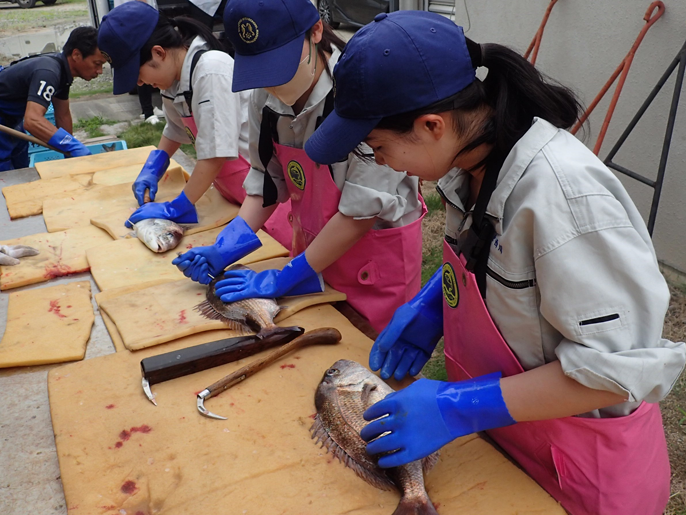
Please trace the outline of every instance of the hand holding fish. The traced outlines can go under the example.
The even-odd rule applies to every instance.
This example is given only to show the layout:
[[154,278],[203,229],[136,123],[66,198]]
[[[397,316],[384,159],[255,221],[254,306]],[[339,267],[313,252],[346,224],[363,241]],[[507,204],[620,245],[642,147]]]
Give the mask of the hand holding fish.
[[419,373],[430,357],[443,333],[442,312],[443,307],[442,296],[442,270],[439,269],[416,296],[409,302],[399,307],[394,314],[390,323],[381,333],[371,348],[369,360],[370,368],[375,371],[381,369],[380,376],[385,380],[393,375],[396,380],[400,380],[408,374],[413,376]]
[[241,217],[237,216],[221,231],[213,245],[204,247],[198,247],[190,250],[174,259],[171,263],[178,267],[185,275],[194,281],[203,284],[209,284],[212,279],[218,276],[226,267],[257,249],[262,245],[257,235]]
[[291,261],[281,270],[266,270],[258,273],[250,270],[231,270],[225,273],[224,279],[216,283],[216,295],[220,297],[222,302],[228,303],[251,298],[273,298],[322,292],[324,289],[323,278],[313,270],[307,261],[304,252]]
[[516,422],[511,416],[503,399],[500,384],[500,373],[495,373],[460,382],[446,382],[421,379],[402,390],[388,395],[381,401],[368,408],[363,414],[364,420],[373,420],[359,432],[362,439],[368,442],[366,449],[370,455],[384,454],[377,460],[380,467],[396,467],[427,456],[456,438],[476,432],[510,425]]
[[145,197],[145,192],[149,190],[149,197],[150,201],[154,201],[156,193],[158,189],[158,182],[168,168],[170,161],[169,155],[163,150],[158,149],[151,152],[136,180],[132,186],[133,191],[139,206],[143,206],[146,202]]
[[126,227],[132,228],[134,224],[142,220],[154,218],[159,219],[165,219],[180,223],[197,223],[198,219],[195,207],[188,199],[183,191],[176,199],[169,202],[157,203],[147,203],[137,209],[129,218],[125,223]]

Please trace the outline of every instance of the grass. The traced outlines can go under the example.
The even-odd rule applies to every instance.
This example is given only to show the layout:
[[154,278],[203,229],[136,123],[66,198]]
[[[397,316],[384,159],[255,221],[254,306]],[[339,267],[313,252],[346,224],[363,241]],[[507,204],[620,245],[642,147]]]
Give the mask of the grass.
[[[144,122],[137,125],[132,125],[125,131],[117,136],[121,139],[124,139],[127,143],[128,148],[134,148],[152,145],[157,146],[163,133],[164,123],[154,125]],[[195,147],[189,144],[183,144],[180,149],[186,154],[196,159]]]
[[36,29],[52,27],[56,25],[66,25],[71,23],[84,22],[88,22],[88,18],[89,14],[85,2],[83,4],[84,8],[70,9],[69,10],[51,9],[54,6],[45,6],[39,1],[35,8],[29,9],[3,9],[2,17],[0,17],[0,36],[6,36],[25,32],[29,32]]
[[[423,234],[422,285],[426,283],[429,279],[442,265],[442,245],[445,215],[445,208],[439,195],[434,191],[436,183],[424,183],[422,189],[428,212],[423,222]],[[448,379],[445,367],[445,358],[443,352],[443,339],[441,339],[428,362],[422,370],[422,374],[429,379],[446,381]]]
[[99,116],[88,119],[80,120],[74,125],[74,130],[85,130],[90,138],[101,136],[105,134],[101,129],[101,125],[112,125],[117,123],[116,121],[105,119]]
[[96,87],[92,89],[86,89],[82,90],[70,91],[70,99],[74,99],[92,95],[99,94],[107,93],[112,94],[113,86],[111,82],[109,83],[105,83]]

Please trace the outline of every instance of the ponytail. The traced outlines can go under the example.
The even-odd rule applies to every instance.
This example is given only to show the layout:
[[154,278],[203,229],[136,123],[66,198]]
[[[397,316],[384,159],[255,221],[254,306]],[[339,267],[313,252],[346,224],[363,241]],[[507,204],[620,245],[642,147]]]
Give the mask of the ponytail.
[[140,54],[140,62],[141,66],[152,59],[152,48],[155,46],[160,46],[165,49],[188,48],[195,37],[201,37],[207,44],[211,50],[216,50],[225,51],[224,47],[216,38],[208,27],[191,18],[181,16],[173,18],[167,18],[163,13],[159,13],[159,17],[158,22],[149,39],[141,49]]
[[[388,117],[381,120],[376,128],[392,130],[401,133],[407,133],[412,130],[415,119],[426,114],[435,114],[448,111],[452,114],[454,131],[467,136],[470,142],[456,155],[462,154],[485,143],[494,146],[488,156],[471,169],[477,169],[485,165],[487,172],[498,174],[505,159],[515,144],[530,128],[534,117],[539,117],[562,129],[568,129],[575,123],[582,111],[582,107],[575,94],[569,89],[544,76],[523,57],[507,47],[497,44],[476,44],[467,38],[467,45],[474,67],[483,66],[489,70],[483,82],[477,79],[453,96],[421,109]],[[476,126],[468,124],[467,113],[482,113]]]

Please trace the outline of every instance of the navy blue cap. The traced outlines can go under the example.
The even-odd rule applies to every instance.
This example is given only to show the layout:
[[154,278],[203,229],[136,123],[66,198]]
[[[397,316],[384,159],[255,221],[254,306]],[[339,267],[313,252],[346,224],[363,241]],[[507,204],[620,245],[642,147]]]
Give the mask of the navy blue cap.
[[475,69],[470,58],[462,28],[441,15],[427,12],[409,11],[399,11],[388,14],[382,13],[376,16],[373,22],[360,29],[348,42],[334,70],[335,90],[334,110],[304,145],[309,158],[318,163],[328,164],[343,160],[361,143],[383,118],[429,106],[456,94],[475,80]]
[[250,89],[279,86],[291,80],[295,74],[300,63],[305,33],[309,30],[320,20],[319,13],[310,0],[229,0],[224,13],[225,34],[235,48],[232,92]]
[[144,2],[138,1],[129,1],[115,8],[103,17],[98,33],[98,47],[111,65],[114,72],[113,85],[113,93],[117,95],[129,92],[137,85],[140,66],[140,51],[151,36],[158,22],[159,14],[156,9]]

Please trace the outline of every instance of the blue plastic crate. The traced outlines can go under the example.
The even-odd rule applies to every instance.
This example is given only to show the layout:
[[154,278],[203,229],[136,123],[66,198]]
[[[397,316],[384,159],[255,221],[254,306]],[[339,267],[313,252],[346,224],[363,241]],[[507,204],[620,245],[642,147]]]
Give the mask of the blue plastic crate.
[[[101,153],[128,149],[126,141],[122,140],[117,140],[109,142],[86,145],[93,155]],[[35,163],[54,160],[63,159],[64,155],[58,152],[45,149],[44,147],[40,147],[45,151],[37,152],[30,155],[30,162],[29,166],[34,167]]]
[[[44,116],[51,124],[55,125],[55,121],[54,108],[51,102]],[[28,153],[31,154],[38,152],[42,152],[42,151],[46,150],[45,147],[29,142],[29,146]]]

